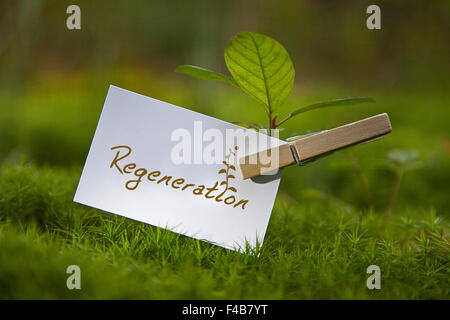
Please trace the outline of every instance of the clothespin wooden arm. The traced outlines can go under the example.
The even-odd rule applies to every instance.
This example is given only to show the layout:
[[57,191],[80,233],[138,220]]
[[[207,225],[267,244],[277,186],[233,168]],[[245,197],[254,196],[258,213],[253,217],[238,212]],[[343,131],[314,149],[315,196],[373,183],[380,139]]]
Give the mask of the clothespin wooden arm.
[[[392,131],[391,123],[387,114],[383,113],[378,115],[328,130],[300,138],[296,140],[262,152],[247,155],[239,159],[238,163],[241,173],[243,179],[254,177],[295,163],[301,164],[302,162],[312,160],[316,158],[344,148],[358,144],[380,139],[385,135]],[[276,163],[267,164],[267,158],[272,158],[273,153],[278,153],[278,157]]]

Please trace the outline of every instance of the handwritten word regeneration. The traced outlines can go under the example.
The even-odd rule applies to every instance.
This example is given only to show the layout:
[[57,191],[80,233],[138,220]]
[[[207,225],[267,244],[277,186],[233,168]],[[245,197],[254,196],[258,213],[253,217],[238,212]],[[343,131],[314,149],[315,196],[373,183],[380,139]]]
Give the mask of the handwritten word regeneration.
[[[235,188],[228,185],[228,175],[226,182],[219,183],[219,181],[215,181],[213,185],[208,187],[205,185],[199,185],[192,183],[187,183],[185,179],[180,177],[174,177],[171,175],[166,175],[157,170],[152,171],[143,167],[138,167],[137,163],[124,161],[132,152],[132,148],[126,145],[118,145],[110,148],[116,151],[114,158],[110,164],[110,168],[117,169],[120,174],[129,175],[134,177],[126,181],[125,188],[129,190],[136,190],[143,181],[153,182],[159,185],[164,185],[182,191],[190,192],[196,196],[202,196],[206,199],[213,199],[217,202],[221,202],[226,205],[232,205],[234,209],[239,207],[244,210],[248,200],[242,199],[238,201],[235,195],[237,191]],[[231,165],[224,161],[226,167],[227,176]]]

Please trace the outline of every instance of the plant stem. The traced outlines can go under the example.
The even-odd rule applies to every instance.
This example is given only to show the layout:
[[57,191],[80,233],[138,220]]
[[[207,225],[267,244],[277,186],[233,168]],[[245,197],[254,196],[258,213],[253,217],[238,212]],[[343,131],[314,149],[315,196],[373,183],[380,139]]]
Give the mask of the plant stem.
[[269,131],[268,135],[271,136],[272,136],[272,123],[273,125],[272,116],[272,112],[269,110],[267,111],[269,123]]
[[367,203],[370,208],[373,207],[373,199],[369,191],[368,184],[367,180],[363,174],[357,158],[350,152],[349,151],[346,155],[350,163],[359,179],[362,186],[363,191],[366,197]]
[[276,127],[280,126],[280,125],[291,118],[292,116],[290,113],[287,117],[280,121],[281,122],[276,123]]
[[275,114],[272,119],[271,122],[271,128],[272,130],[277,128],[276,121],[276,120],[278,116],[279,115]]
[[394,185],[389,204],[386,214],[385,221],[386,223],[390,221],[392,216],[392,214],[396,201],[398,197],[399,190],[403,175],[403,170],[399,170],[397,173],[396,178]]

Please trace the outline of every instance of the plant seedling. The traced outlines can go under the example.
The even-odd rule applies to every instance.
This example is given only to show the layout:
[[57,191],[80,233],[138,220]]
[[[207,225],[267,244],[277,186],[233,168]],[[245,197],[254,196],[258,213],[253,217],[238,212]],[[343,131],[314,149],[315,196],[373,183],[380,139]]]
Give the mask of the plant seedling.
[[387,154],[386,164],[388,170],[393,172],[395,176],[394,184],[388,207],[386,214],[385,220],[386,222],[390,221],[395,204],[397,199],[401,183],[405,172],[420,168],[424,164],[419,160],[419,154],[417,150],[412,150],[394,149]]
[[231,39],[225,50],[224,56],[226,64],[231,76],[225,75],[206,68],[190,65],[181,65],[175,70],[194,77],[207,80],[217,80],[225,82],[239,88],[257,101],[264,107],[268,120],[268,126],[242,121],[234,123],[245,127],[257,130],[268,129],[271,136],[272,131],[290,119],[299,114],[316,109],[327,107],[350,105],[376,101],[371,97],[350,97],[330,100],[316,103],[292,110],[287,116],[279,121],[277,110],[283,104],[290,94],[294,85],[295,72],[293,64],[287,51],[279,42],[265,35],[253,32],[241,32]]

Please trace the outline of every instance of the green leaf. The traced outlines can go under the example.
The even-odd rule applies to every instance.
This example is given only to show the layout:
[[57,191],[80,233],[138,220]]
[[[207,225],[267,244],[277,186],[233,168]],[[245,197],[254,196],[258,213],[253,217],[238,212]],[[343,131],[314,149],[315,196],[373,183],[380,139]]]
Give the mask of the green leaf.
[[400,169],[406,172],[415,169],[422,168],[423,164],[419,159],[419,153],[417,150],[405,149],[394,149],[387,154],[387,158],[386,163],[394,169]]
[[176,68],[176,72],[184,73],[191,76],[202,79],[207,80],[216,80],[228,82],[228,83],[237,87],[239,87],[235,80],[232,78],[228,76],[214,71],[209,69],[191,65],[181,65]]
[[248,94],[264,105],[268,111],[272,111],[282,104],[292,91],[295,75],[294,67],[288,53],[284,47],[274,39],[264,35],[252,32],[243,32],[232,38],[226,49],[224,56],[228,68],[233,77],[241,88]]
[[327,107],[337,106],[352,105],[362,103],[370,102],[374,103],[376,101],[372,98],[368,97],[350,97],[346,98],[343,98],[330,100],[322,102],[309,105],[296,110],[291,112],[289,115],[291,117],[301,113],[316,109]]
[[241,126],[246,128],[253,129],[257,131],[259,131],[261,129],[267,128],[263,125],[257,124],[251,122],[243,121],[236,121],[231,123]]

